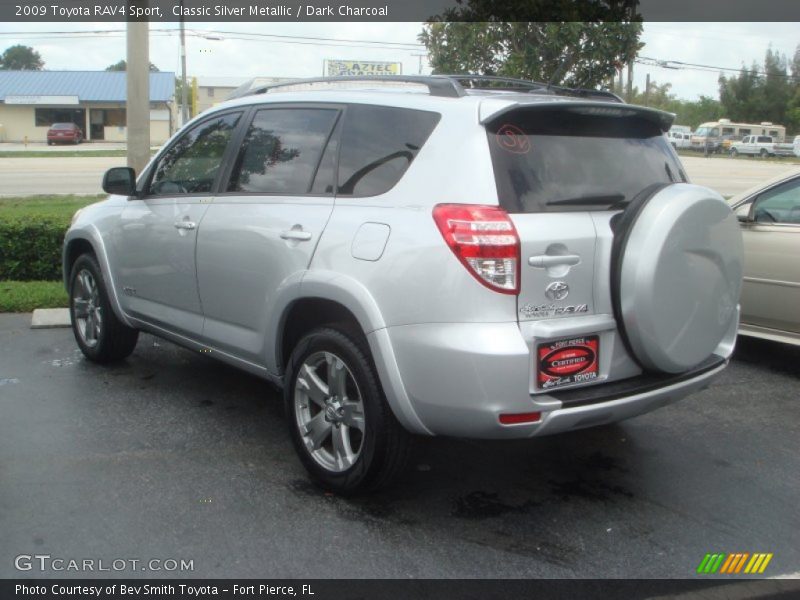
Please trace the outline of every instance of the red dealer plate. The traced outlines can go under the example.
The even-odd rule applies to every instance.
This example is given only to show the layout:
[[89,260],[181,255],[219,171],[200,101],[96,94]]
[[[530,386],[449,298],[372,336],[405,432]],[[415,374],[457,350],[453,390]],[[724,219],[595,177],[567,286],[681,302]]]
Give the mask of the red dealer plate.
[[599,371],[599,335],[577,337],[543,343],[537,346],[537,386],[542,389],[551,389],[567,385],[592,382],[597,380]]

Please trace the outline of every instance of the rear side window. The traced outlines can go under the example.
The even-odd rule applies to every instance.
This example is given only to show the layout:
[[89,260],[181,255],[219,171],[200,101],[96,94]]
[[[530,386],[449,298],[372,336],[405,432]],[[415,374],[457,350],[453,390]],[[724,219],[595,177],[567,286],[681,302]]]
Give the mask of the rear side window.
[[231,113],[199,124],[184,134],[161,156],[155,169],[148,193],[155,195],[176,195],[211,192],[225,152],[241,113]]
[[514,213],[528,213],[577,210],[605,210],[632,200],[640,191],[654,183],[685,182],[687,178],[658,125],[642,118],[633,116],[607,116],[562,109],[519,111],[502,117],[486,126],[500,203],[505,210]]
[[339,113],[334,109],[298,108],[277,108],[258,111],[252,121],[233,168],[227,191],[232,192],[267,193],[292,195],[309,193],[322,153]]
[[342,134],[338,178],[338,195],[359,197],[374,196],[387,192],[399,181],[427,140],[441,117],[438,113],[409,109],[363,105],[350,105],[347,110]]

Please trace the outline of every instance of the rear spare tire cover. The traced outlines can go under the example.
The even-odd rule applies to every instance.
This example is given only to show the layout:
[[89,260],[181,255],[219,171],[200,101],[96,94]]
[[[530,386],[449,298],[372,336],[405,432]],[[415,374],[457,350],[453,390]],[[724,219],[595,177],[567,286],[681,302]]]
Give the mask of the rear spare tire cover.
[[645,369],[671,373],[683,372],[706,360],[738,324],[738,306],[743,268],[743,246],[738,221],[722,197],[708,188],[684,183],[653,187],[647,194],[634,200],[617,223],[612,259],[612,290],[615,311],[621,333],[634,357]]

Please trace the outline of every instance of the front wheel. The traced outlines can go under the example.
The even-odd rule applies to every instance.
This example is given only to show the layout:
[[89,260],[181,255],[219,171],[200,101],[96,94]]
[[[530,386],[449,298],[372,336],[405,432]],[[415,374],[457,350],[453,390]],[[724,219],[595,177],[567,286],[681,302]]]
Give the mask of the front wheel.
[[118,320],[111,307],[106,286],[99,266],[93,254],[86,253],[78,257],[72,267],[69,282],[70,314],[72,327],[75,338],[83,354],[91,361],[99,363],[108,363],[124,359],[132,353],[138,340],[138,331],[127,326]]
[[407,459],[410,437],[396,419],[387,403],[371,360],[366,342],[361,336],[327,327],[312,331],[298,343],[291,356],[285,378],[284,397],[291,436],[299,457],[313,479],[324,488],[345,495],[377,489],[385,485],[402,470]]

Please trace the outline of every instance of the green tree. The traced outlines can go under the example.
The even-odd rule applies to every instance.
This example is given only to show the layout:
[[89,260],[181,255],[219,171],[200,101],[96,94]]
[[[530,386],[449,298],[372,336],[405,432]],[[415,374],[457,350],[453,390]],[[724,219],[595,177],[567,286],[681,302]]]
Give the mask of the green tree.
[[715,99],[701,95],[699,99],[694,101],[678,99],[672,91],[672,83],[659,84],[653,80],[650,85],[649,94],[634,87],[631,104],[645,105],[676,114],[675,123],[690,126],[694,131],[701,123],[716,120],[723,116],[723,109],[721,103]]
[[641,18],[636,9],[639,0],[597,0],[590,2],[576,2],[572,0],[458,0],[457,5],[430,19],[418,37],[426,46],[435,73],[470,73],[516,77],[570,86],[593,87],[608,81],[621,66],[632,61],[640,48]]
[[428,22],[419,36],[420,41],[426,46],[434,73],[470,73],[515,77],[561,85],[580,87],[595,87],[611,79],[619,67],[633,60],[641,46],[639,39],[642,29],[640,22],[485,22]]
[[31,47],[20,45],[15,45],[6,49],[0,57],[0,69],[5,70],[40,70],[44,67],[44,62],[41,58],[40,54]]
[[[108,66],[105,70],[118,72],[127,70],[127,64],[125,60],[121,60],[114,64]],[[159,68],[151,62],[149,65],[149,72],[159,72]]]
[[768,47],[762,67],[754,63],[750,69],[743,68],[737,76],[719,77],[720,99],[726,116],[736,121],[755,122],[768,121],[795,127],[800,126],[800,114],[797,110],[800,106],[800,47],[799,45],[791,64],[785,56]]
[[787,103],[786,124],[790,131],[796,134],[800,134],[800,44],[797,45],[790,67],[792,78],[790,81],[791,90],[790,91],[790,97]]
[[753,120],[753,115],[760,111],[762,99],[762,83],[758,74],[758,66],[754,63],[750,69],[743,68],[737,76],[730,76],[720,75],[719,79],[720,101],[726,113],[727,117],[735,121],[748,122]]

